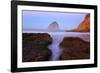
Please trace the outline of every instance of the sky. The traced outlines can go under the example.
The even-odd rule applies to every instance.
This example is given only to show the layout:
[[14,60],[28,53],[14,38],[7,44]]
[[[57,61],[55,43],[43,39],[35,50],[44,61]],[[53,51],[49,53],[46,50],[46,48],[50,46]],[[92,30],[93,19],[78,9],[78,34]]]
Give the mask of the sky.
[[48,27],[52,22],[56,21],[59,25],[59,29],[64,30],[70,30],[78,27],[78,26],[84,19],[84,17],[88,14],[86,13],[82,13],[68,12],[70,13],[66,12],[51,12],[41,11],[23,10],[22,14],[23,18],[22,23],[23,21],[23,30],[28,29],[48,29]]

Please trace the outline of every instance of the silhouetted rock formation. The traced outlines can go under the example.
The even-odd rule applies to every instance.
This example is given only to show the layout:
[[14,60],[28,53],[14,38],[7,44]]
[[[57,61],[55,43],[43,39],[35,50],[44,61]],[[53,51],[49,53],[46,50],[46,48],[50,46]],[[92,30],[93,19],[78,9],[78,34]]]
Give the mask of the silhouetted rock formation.
[[59,24],[55,21],[51,23],[48,27],[49,30],[55,30],[59,29]]
[[65,37],[61,43],[60,42],[60,47],[64,48],[64,49],[60,57],[62,61],[63,60],[69,60],[82,59],[89,59],[90,57],[90,43],[83,40],[79,38],[75,37]]
[[90,14],[89,14],[85,16],[84,21],[81,22],[83,23],[80,23],[78,27],[75,31],[80,32],[89,32],[90,30]]
[[45,61],[49,60],[50,57],[52,53],[51,52],[48,48],[48,44],[49,46],[52,42],[52,39],[49,34],[45,33],[23,33],[23,57],[22,61],[25,62],[41,61]]

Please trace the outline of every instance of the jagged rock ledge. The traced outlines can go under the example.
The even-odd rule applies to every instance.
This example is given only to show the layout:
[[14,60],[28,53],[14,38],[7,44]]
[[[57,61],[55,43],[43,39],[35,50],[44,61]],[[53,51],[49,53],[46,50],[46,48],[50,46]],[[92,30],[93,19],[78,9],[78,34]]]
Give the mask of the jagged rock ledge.
[[28,62],[41,61],[45,61],[49,60],[50,57],[52,53],[51,52],[48,48],[48,44],[49,46],[52,42],[52,39],[50,35],[47,33],[24,33],[22,34],[23,36],[23,56],[22,61],[24,62]]
[[81,39],[82,38],[74,37],[65,37],[62,42],[61,42],[59,46],[63,48],[64,48],[62,53],[60,57],[61,60],[70,60],[83,59],[89,59],[90,57],[90,43]]

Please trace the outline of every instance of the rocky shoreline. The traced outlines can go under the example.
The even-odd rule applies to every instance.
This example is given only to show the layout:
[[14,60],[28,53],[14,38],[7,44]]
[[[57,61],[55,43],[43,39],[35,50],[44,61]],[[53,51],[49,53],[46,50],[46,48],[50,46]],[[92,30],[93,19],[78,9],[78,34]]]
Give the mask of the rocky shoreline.
[[48,49],[48,44],[49,46],[52,42],[52,39],[49,34],[43,33],[44,34],[38,33],[23,33],[23,56],[22,61],[25,62],[41,61],[45,61],[49,60],[49,59],[52,54],[51,50]]
[[61,60],[69,60],[82,59],[89,59],[90,57],[90,43],[81,39],[77,37],[65,37],[61,43],[60,42],[60,47],[62,47],[64,49],[60,57]]
[[[22,38],[23,38],[22,46],[23,44],[22,55],[22,61],[24,62],[28,62],[43,61],[49,61],[52,55],[52,52],[48,46],[51,45],[53,40],[51,36],[47,33],[23,33],[22,36],[23,34]],[[65,37],[59,45],[59,47],[62,47],[63,48],[63,52],[61,54],[59,58],[59,60],[69,60],[84,59],[89,59],[90,57],[90,42],[85,41],[77,37]]]

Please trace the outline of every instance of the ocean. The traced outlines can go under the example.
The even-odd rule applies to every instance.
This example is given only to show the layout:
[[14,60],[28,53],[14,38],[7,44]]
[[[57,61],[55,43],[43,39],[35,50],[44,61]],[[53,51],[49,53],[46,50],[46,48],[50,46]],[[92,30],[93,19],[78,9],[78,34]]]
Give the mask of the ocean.
[[52,44],[47,47],[52,51],[52,55],[50,59],[50,60],[54,61],[52,60],[59,60],[59,56],[60,56],[63,50],[63,48],[59,47],[59,45],[62,41],[64,38],[65,37],[78,37],[86,41],[90,42],[90,33],[88,32],[63,32],[65,31],[61,32],[56,32],[50,31],[52,32],[48,31],[23,31],[23,33],[47,33],[51,36],[53,40]]

